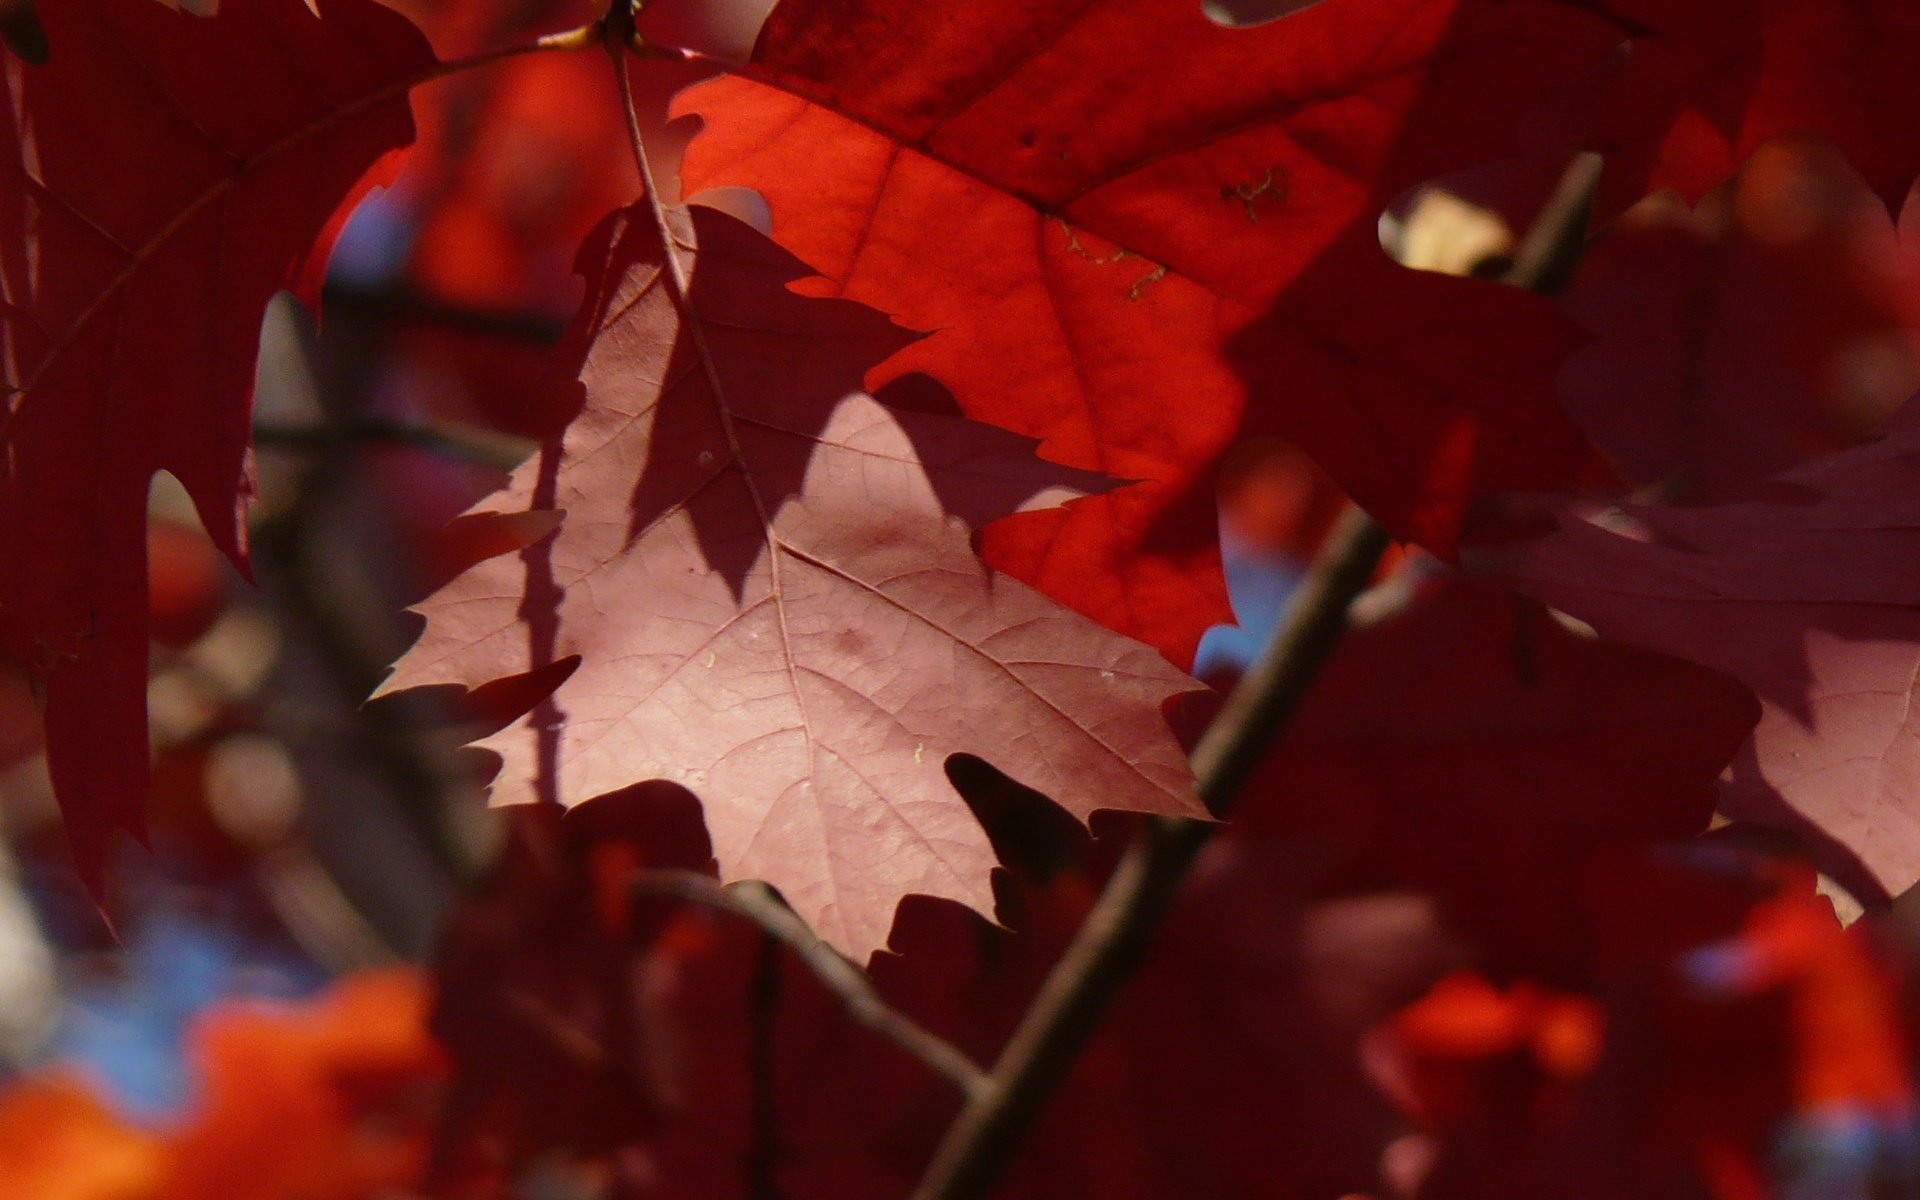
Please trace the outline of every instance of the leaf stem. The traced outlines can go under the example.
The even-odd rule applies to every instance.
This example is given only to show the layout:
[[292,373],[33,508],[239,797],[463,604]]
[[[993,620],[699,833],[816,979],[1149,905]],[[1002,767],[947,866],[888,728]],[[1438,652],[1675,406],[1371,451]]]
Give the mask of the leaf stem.
[[882,999],[867,975],[823,941],[764,884],[752,881],[727,886],[710,876],[689,871],[655,870],[642,873],[632,887],[636,896],[662,896],[716,908],[751,920],[766,934],[791,950],[841,1001],[854,1021],[886,1038],[973,1098],[987,1087],[987,1072],[958,1049]]

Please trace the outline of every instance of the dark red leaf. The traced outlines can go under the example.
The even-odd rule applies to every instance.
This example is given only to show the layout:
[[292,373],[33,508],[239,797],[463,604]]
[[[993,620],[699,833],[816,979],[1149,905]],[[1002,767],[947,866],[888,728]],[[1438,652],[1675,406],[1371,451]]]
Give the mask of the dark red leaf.
[[0,641],[33,670],[45,697],[50,766],[82,872],[97,888],[110,831],[139,828],[148,772],[145,703],[147,645],[146,510],[151,476],[164,469],[184,483],[216,544],[244,565],[246,508],[254,489],[248,443],[250,401],[262,308],[275,290],[295,286],[310,298],[345,210],[379,176],[377,164],[413,138],[405,90],[435,65],[425,42],[408,22],[369,0],[327,0],[322,20],[301,0],[249,0],[204,21],[144,0],[68,0],[40,7],[52,60],[39,68],[4,60],[0,205],[0,381],[4,381],[6,467],[0,473],[0,552],[11,566],[0,583]]

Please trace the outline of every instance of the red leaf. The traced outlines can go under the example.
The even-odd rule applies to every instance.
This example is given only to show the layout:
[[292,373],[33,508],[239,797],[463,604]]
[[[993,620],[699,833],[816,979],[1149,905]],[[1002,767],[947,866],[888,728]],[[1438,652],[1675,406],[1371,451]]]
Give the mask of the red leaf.
[[442,1053],[426,1031],[426,982],[415,971],[395,969],[346,977],[312,1000],[294,1006],[231,1000],[201,1014],[191,1028],[189,1050],[197,1092],[193,1112],[176,1128],[160,1134],[129,1123],[109,1110],[84,1081],[63,1072],[17,1083],[0,1093],[0,1168],[13,1194],[43,1200],[360,1200],[397,1194],[422,1174],[431,1109],[446,1071]]
[[1920,522],[1920,407],[1907,405],[1882,442],[1828,455],[1749,487],[1720,506],[1682,509],[1629,506],[1567,515],[1559,532],[1520,548],[1513,570],[1523,589],[1593,624],[1601,633],[1715,667],[1751,685],[1763,703],[1761,721],[1724,782],[1722,809],[1729,817],[1808,830],[1826,839],[1825,869],[1857,885],[1862,865],[1874,883],[1896,894],[1920,878],[1920,747],[1912,712],[1920,666],[1920,618],[1911,601],[1920,591],[1913,532]]
[[1033,503],[1054,503],[1092,480],[1027,456],[1024,439],[951,418],[892,412],[858,391],[865,368],[908,339],[880,315],[851,303],[804,299],[782,288],[805,269],[745,226],[710,209],[675,210],[677,249],[693,265],[688,314],[665,283],[655,220],[640,206],[603,223],[581,254],[590,299],[572,328],[586,405],[565,436],[519,470],[488,511],[564,510],[560,531],[519,554],[485,561],[421,605],[429,626],[387,685],[479,684],[577,657],[576,670],[535,712],[479,744],[503,756],[495,802],[580,801],[659,778],[698,792],[723,876],[768,879],[821,935],[859,960],[885,945],[896,902],[910,892],[946,896],[991,912],[991,847],[941,769],[949,753],[975,752],[1084,817],[1100,807],[1201,816],[1184,757],[1159,712],[1166,698],[1197,686],[1154,654],[985,569],[972,554],[967,526]]
[[3,186],[0,194],[0,380],[4,380],[6,471],[0,475],[0,551],[11,566],[0,586],[0,641],[33,669],[45,695],[49,762],[83,875],[98,888],[107,839],[114,826],[139,831],[148,770],[145,707],[147,620],[145,548],[148,482],[157,470],[172,472],[194,497],[203,525],[237,563],[245,557],[244,511],[253,491],[247,425],[261,311],[274,290],[316,282],[342,213],[371,182],[374,165],[413,137],[404,90],[434,65],[428,46],[407,21],[366,0],[329,0],[319,20],[302,0],[250,0],[206,21],[166,10],[149,0],[65,0],[41,7],[53,61],[39,68],[5,61]]
[[[790,0],[775,11],[756,52],[757,82],[730,78],[690,92],[682,104],[707,118],[683,171],[690,185],[748,184],[769,199],[776,237],[830,280],[813,288],[866,302],[934,335],[894,357],[871,382],[919,369],[949,385],[968,415],[1041,438],[1048,458],[1148,482],[1099,500],[988,530],[988,560],[1185,663],[1205,627],[1227,618],[1212,518],[1212,464],[1243,425],[1293,437],[1398,534],[1449,546],[1468,500],[1486,489],[1556,485],[1588,464],[1584,439],[1549,402],[1552,368],[1569,330],[1544,303],[1487,285],[1407,274],[1381,257],[1376,215],[1402,191],[1445,170],[1513,152],[1516,114],[1615,43],[1617,31],[1557,4],[1408,1],[1324,4],[1256,29],[1223,29],[1192,0],[1112,0],[1077,5]],[[1461,354],[1468,335],[1502,347],[1500,356]],[[1235,352],[1252,392],[1222,355],[1239,331]]]

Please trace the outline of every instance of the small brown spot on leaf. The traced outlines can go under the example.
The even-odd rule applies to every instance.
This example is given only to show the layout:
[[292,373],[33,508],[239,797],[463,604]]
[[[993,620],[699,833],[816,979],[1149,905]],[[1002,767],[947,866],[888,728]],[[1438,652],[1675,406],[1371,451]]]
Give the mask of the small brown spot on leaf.
[[1128,290],[1128,300],[1137,302],[1147,287],[1163,278],[1167,273],[1167,267],[1161,265],[1155,267],[1135,280]]
[[1238,201],[1243,205],[1249,222],[1258,225],[1259,217],[1256,202],[1265,197],[1270,197],[1274,205],[1285,203],[1287,192],[1282,168],[1269,166],[1260,182],[1241,185],[1222,187],[1218,193],[1223,201]]
[[1063,218],[1055,217],[1053,219],[1065,236],[1067,251],[1097,265],[1105,265],[1123,260],[1133,256],[1129,250],[1119,249],[1108,255],[1098,257],[1090,251],[1079,241],[1076,231]]

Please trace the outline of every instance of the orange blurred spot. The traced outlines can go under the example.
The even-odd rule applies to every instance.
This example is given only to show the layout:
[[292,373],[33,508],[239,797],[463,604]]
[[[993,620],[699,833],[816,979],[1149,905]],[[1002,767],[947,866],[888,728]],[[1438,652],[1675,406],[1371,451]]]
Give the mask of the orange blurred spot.
[[87,1086],[70,1076],[57,1076],[20,1085],[0,1096],[0,1179],[5,1181],[7,1194],[30,1200],[122,1200],[149,1195],[160,1178],[164,1152],[158,1138],[128,1126],[110,1112]]

